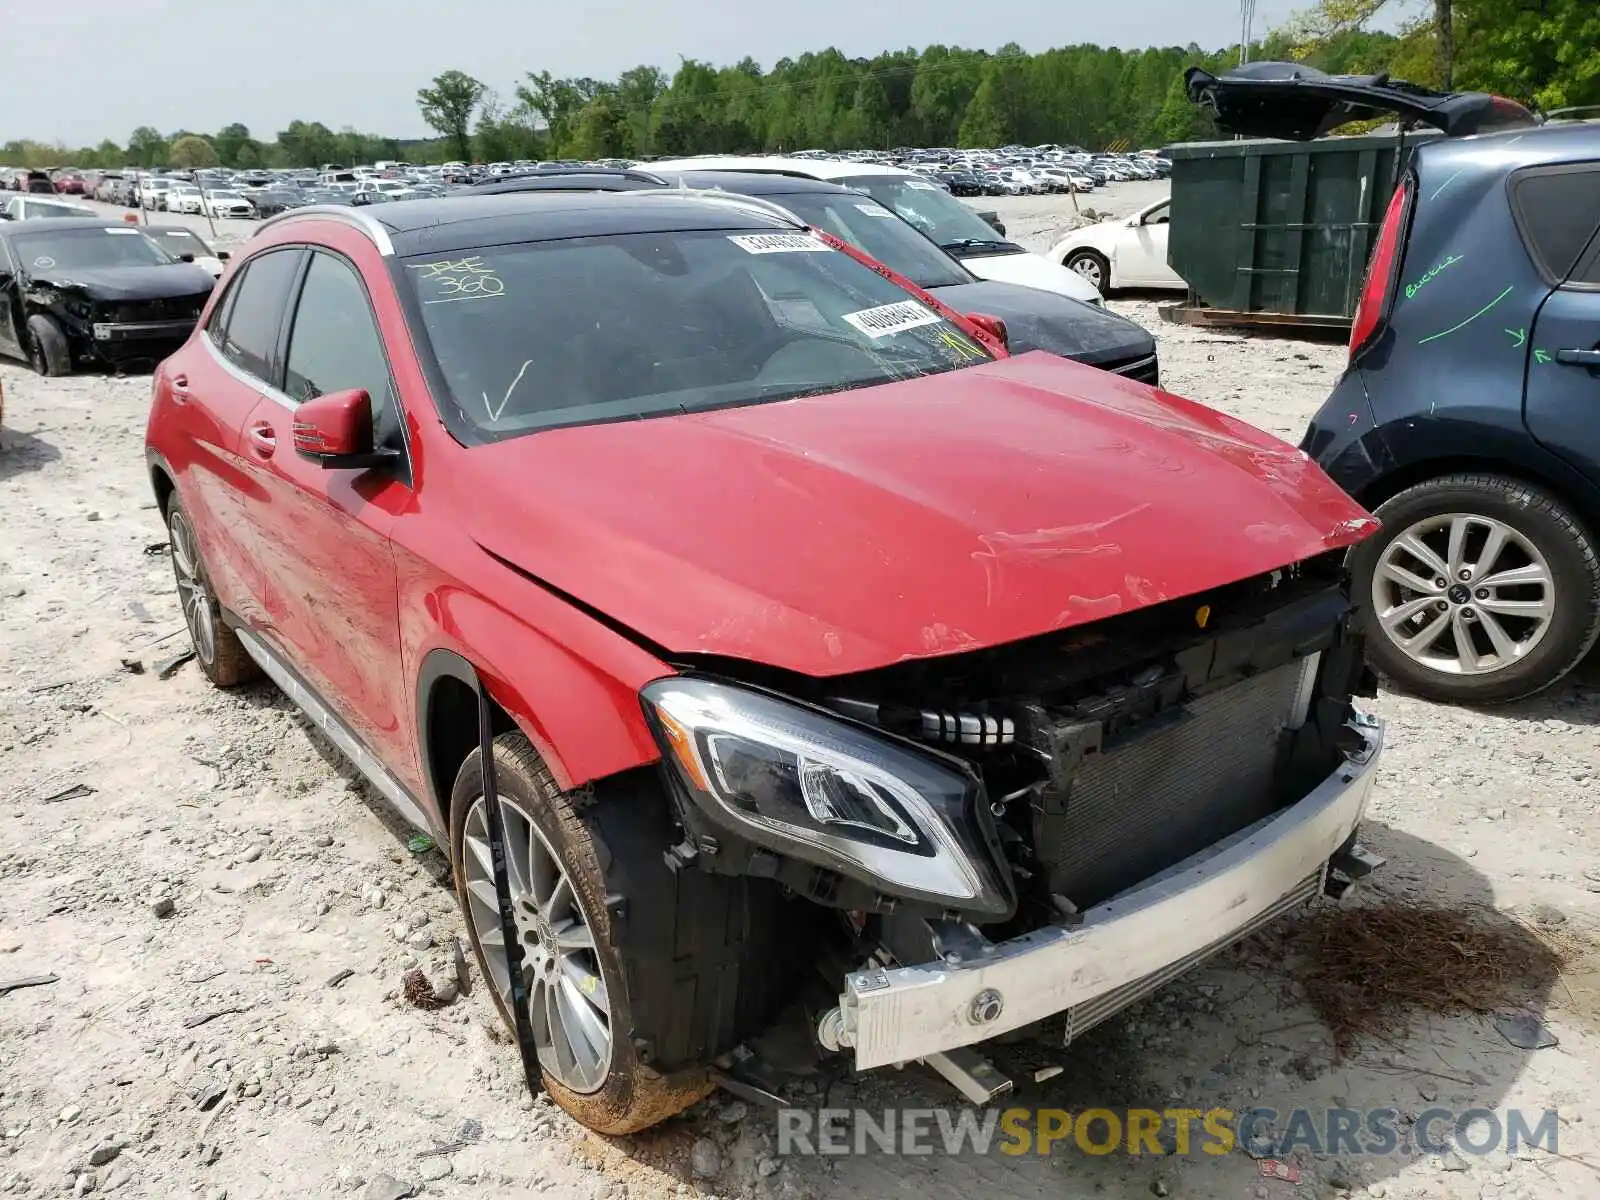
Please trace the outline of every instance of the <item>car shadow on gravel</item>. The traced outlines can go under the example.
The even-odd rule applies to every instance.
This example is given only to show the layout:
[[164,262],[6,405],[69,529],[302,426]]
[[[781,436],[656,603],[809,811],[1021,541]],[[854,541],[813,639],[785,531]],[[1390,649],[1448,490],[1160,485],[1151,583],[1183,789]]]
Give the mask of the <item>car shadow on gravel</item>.
[[0,427],[0,482],[4,482],[13,477],[31,471],[38,470],[60,459],[60,453],[54,444],[28,433]]
[[[1536,1171],[1535,1163],[1508,1162],[1498,1110],[1533,1055],[1552,1051],[1517,1049],[1496,1028],[1493,1015],[1543,1014],[1558,984],[1557,960],[1539,934],[1495,910],[1491,883],[1465,859],[1405,833],[1369,822],[1362,837],[1389,865],[1338,905],[1326,900],[1282,920],[1062,1049],[1041,1043],[994,1049],[991,1057],[1016,1080],[1016,1090],[993,1108],[1029,1110],[1000,1124],[989,1152],[945,1153],[936,1112],[930,1119],[932,1154],[882,1153],[871,1139],[841,1155],[789,1157],[790,1168],[827,1194],[916,1194],[924,1200],[991,1195],[1034,1197],[1092,1194],[1122,1200],[1159,1195],[1229,1198],[1254,1195],[1275,1162],[1310,1195],[1329,1195],[1410,1173]],[[1458,949],[1391,937],[1349,956],[1355,1012],[1424,954],[1463,955],[1453,993],[1414,1011],[1395,1013],[1374,1002],[1369,1025],[1342,1056],[1306,990],[1318,964],[1318,939],[1369,906],[1381,909],[1402,929],[1413,912],[1423,928],[1442,913],[1482,933],[1481,943],[1534,968],[1506,989],[1517,1001],[1480,1014],[1474,989],[1494,964],[1468,961],[1481,940],[1475,933]],[[867,1110],[879,1124],[887,1111],[945,1110],[947,1122],[964,1111],[959,1095],[920,1067],[842,1079],[806,1098],[803,1107]],[[1457,1140],[1456,1117],[1472,1110],[1490,1110],[1487,1126],[1462,1124],[1469,1140],[1489,1152],[1415,1153],[1416,1121],[1429,1115],[1426,1133],[1436,1144]],[[1129,1110],[1148,1110],[1163,1117],[1155,1141],[1129,1153]],[[1204,1131],[1207,1116],[1254,1138],[1230,1147]],[[1384,1154],[1367,1122],[1395,1130],[1398,1147]],[[1353,1144],[1331,1144],[1336,1122],[1359,1121]],[[1187,1145],[1178,1140],[1174,1110],[1192,1110]],[[775,1140],[778,1118],[763,1112],[762,1129]],[[1528,1129],[1538,1127],[1542,1113],[1527,1112]],[[1040,1130],[1057,1135],[1041,1151]]]
[[[274,683],[264,680],[255,684],[237,689],[233,695],[252,708],[282,712],[290,717],[306,736],[307,743],[323,761],[331,773],[343,780],[346,791],[360,799],[394,840],[398,849],[416,855],[407,845],[419,832],[396,811],[351,762]],[[441,848],[428,863],[430,878],[447,889],[451,888],[447,858]]]

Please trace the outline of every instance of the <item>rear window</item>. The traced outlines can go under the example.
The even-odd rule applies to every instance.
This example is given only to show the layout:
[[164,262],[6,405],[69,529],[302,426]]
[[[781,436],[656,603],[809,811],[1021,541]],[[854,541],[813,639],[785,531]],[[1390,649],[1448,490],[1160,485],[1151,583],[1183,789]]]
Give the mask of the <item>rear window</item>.
[[489,247],[443,259],[419,256],[404,261],[404,276],[415,297],[426,337],[457,413],[480,438],[497,439],[555,426],[631,419],[793,398],[930,375],[991,359],[988,352],[959,328],[879,274],[807,232],[776,231],[647,233]]
[[1566,281],[1600,226],[1600,163],[1582,163],[1525,170],[1514,176],[1511,186],[1512,207],[1524,245],[1544,279],[1553,285]]

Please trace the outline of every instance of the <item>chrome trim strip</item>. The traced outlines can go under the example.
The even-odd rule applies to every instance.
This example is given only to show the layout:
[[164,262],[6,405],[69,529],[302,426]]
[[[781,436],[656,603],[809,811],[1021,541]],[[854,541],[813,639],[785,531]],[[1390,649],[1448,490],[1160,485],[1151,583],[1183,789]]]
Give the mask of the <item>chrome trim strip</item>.
[[392,257],[395,253],[395,248],[387,228],[372,215],[347,207],[332,205],[311,205],[280,213],[263,221],[251,237],[258,236],[267,229],[282,224],[287,224],[302,218],[329,219],[352,225],[366,234],[383,256]]
[[1112,369],[1112,373],[1128,375],[1149,367],[1158,363],[1158,354],[1154,353],[1143,358],[1123,364]]
[[[1350,723],[1366,745],[1300,801],[1140,885],[1088,910],[1080,926],[1047,926],[998,945],[960,965],[937,961],[911,966],[853,972],[845,977],[840,1005],[844,1026],[842,1041],[854,1049],[857,1070],[904,1062],[985,1040],[1092,1002],[1155,974],[1211,946],[1227,943],[1304,884],[1356,829],[1367,805],[1383,740],[1382,724],[1368,718]],[[1004,998],[1000,1016],[977,1026],[970,1018],[976,996],[989,990]]]
[[298,408],[298,404],[285,394],[279,391],[270,384],[247,372],[226,358],[211,338],[209,330],[203,330],[200,340],[215,363],[239,382],[292,412]]
[[423,810],[400,783],[394,779],[345,724],[305,685],[292,673],[269,646],[255,634],[244,628],[236,627],[235,632],[246,651],[282,691],[322,732],[393,807],[411,824],[423,832],[432,832]]

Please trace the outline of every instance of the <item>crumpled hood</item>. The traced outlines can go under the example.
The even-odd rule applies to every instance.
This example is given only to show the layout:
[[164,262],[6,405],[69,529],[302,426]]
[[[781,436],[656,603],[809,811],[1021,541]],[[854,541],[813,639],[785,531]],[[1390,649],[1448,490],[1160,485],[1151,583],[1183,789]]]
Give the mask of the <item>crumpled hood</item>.
[[117,301],[156,299],[191,296],[202,299],[211,291],[216,279],[203,267],[186,262],[166,265],[89,269],[59,267],[29,272],[34,285],[47,285],[63,291],[77,291],[94,300]]
[[1000,317],[1006,322],[1012,354],[1038,349],[1094,365],[1125,362],[1157,353],[1153,337],[1138,324],[1110,311],[1041,289],[1000,282],[981,281],[935,288],[931,293],[941,302],[961,313],[982,313]]
[[671,651],[726,655],[821,677],[1007,642],[1108,617],[1257,574],[1358,540],[1378,525],[1299,451],[1225,415],[1126,379],[1039,352],[882,387],[711,412],[547,431],[467,450],[471,495],[462,499],[472,538],[492,553]]

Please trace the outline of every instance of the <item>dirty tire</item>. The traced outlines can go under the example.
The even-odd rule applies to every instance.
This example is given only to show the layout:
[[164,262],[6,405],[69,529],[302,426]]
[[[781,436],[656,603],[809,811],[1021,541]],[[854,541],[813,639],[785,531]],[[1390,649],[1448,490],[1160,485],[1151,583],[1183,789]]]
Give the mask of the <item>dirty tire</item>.
[[[195,540],[193,566],[204,589],[203,600],[212,633],[210,656],[202,650],[202,639],[196,632],[196,616],[185,608],[185,589],[178,585],[179,601],[196,655],[195,661],[209,680],[218,688],[229,688],[261,677],[260,667],[248,654],[232,629],[224,623],[220,606],[210,585],[210,578]],[[169,532],[169,552],[175,518],[192,530],[193,524],[174,490],[168,500],[164,513]],[[183,576],[178,557],[172,554],[175,578],[181,580]]]
[[[1600,561],[1592,533],[1562,500],[1539,487],[1513,478],[1484,473],[1462,473],[1427,481],[1399,493],[1376,509],[1384,529],[1355,548],[1351,556],[1352,592],[1367,618],[1369,656],[1375,666],[1407,690],[1428,699],[1465,704],[1509,702],[1529,696],[1557,683],[1588,654],[1600,636]],[[1485,516],[1512,527],[1536,547],[1548,563],[1554,582],[1555,610],[1544,636],[1517,665],[1478,675],[1453,675],[1417,662],[1396,646],[1379,626],[1372,609],[1372,581],[1375,568],[1393,539],[1420,520],[1455,512]]]
[[[609,999],[612,1049],[608,1073],[595,1091],[572,1091],[544,1072],[543,1086],[561,1107],[586,1127],[609,1136],[637,1132],[671,1117],[714,1090],[707,1064],[765,1022],[781,1001],[794,946],[776,936],[778,894],[755,881],[668,869],[662,853],[679,837],[655,772],[642,769],[569,794],[561,792],[540,756],[520,733],[510,733],[494,740],[497,791],[533,819],[575,889],[594,939],[596,957]],[[513,1039],[516,1025],[488,967],[466,895],[465,831],[469,812],[481,795],[480,752],[475,749],[462,765],[451,793],[451,857],[457,890],[479,970]],[[622,898],[621,908],[608,911],[606,897]]]
[[70,375],[72,368],[69,347],[64,333],[54,319],[41,313],[29,318],[27,325],[29,358],[34,370],[41,376],[56,377]]
[[1081,249],[1070,253],[1063,259],[1063,266],[1090,282],[1104,295],[1110,293],[1110,265],[1105,256],[1093,250]]

